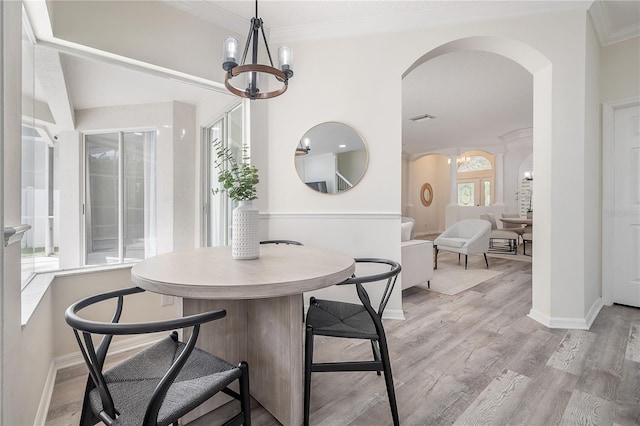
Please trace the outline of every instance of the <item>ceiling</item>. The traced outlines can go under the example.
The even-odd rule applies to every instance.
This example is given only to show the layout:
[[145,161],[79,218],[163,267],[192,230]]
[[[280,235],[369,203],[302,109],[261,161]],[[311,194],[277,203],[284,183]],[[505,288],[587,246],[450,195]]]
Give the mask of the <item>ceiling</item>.
[[[532,75],[521,66],[509,59],[491,53],[467,51],[450,53],[433,59],[418,67],[405,77],[402,84],[402,114],[403,152],[414,154],[435,151],[442,152],[451,147],[459,147],[453,153],[461,154],[466,150],[505,143],[501,137],[513,131],[532,127],[533,85]],[[427,114],[436,118],[411,122],[410,118]]]
[[[444,55],[429,61],[413,70],[403,81],[403,152],[415,154],[452,148],[462,151],[466,148],[503,144],[503,135],[532,127],[532,77],[527,71],[513,62],[497,55],[479,52],[457,52]],[[552,9],[573,8],[589,8],[602,46],[640,34],[640,1],[608,1],[594,3],[587,1],[296,1],[261,0],[259,4],[259,16],[263,18],[273,44],[296,40],[353,35],[462,21],[537,13]],[[169,80],[78,57],[63,55],[62,60],[72,104],[78,109],[119,103],[124,104],[173,100],[196,104],[208,91]],[[255,2],[243,0],[227,1],[184,1],[166,0],[166,4],[241,34],[246,33],[250,17],[254,15]],[[432,114],[436,119],[413,122],[408,119],[421,114]]]

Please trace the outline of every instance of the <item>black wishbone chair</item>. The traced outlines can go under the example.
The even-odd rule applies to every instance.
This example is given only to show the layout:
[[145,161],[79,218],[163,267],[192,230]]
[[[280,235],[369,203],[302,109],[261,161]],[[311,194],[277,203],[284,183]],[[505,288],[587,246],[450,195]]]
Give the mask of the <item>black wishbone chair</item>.
[[[124,296],[144,292],[142,288],[134,287],[109,292],[86,298],[71,305],[65,312],[65,320],[73,329],[89,372],[80,421],[80,426],[93,425],[100,421],[107,425],[120,425],[143,426],[178,424],[178,419],[201,404],[220,391],[240,401],[240,412],[224,425],[250,425],[250,407],[248,365],[242,361],[238,367],[195,347],[201,325],[227,316],[224,310],[203,313],[176,319],[141,323],[118,323],[122,314]],[[174,330],[171,334],[103,373],[106,354],[113,336],[161,332]],[[111,322],[100,322],[80,318],[77,313],[87,307],[114,298],[118,300]],[[191,328],[192,332],[187,344],[179,341],[176,329]],[[91,335],[103,335],[102,340],[96,350]],[[226,387],[238,379],[240,392],[236,392]]]
[[261,243],[259,244],[274,244],[279,245],[277,244],[292,245],[303,245],[303,244],[297,241],[291,240],[264,240],[259,242]]
[[[354,285],[361,304],[357,304],[311,298],[306,320],[304,399],[304,425],[309,425],[309,415],[312,372],[376,371],[378,375],[383,372],[394,425],[399,425],[399,421],[390,361],[386,338],[381,318],[392,292],[401,267],[398,263],[391,260],[372,258],[355,258],[356,264],[378,264],[389,268],[385,272],[363,276],[354,276],[337,285]],[[318,363],[313,363],[314,335],[370,340],[374,359],[370,361],[361,361]],[[387,282],[377,311],[373,308],[363,283]]]

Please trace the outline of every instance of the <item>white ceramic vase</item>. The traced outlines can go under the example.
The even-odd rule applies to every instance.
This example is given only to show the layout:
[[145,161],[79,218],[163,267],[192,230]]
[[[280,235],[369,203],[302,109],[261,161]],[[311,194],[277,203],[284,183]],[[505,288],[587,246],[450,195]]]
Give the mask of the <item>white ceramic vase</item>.
[[239,201],[239,205],[233,210],[232,235],[232,256],[235,259],[248,260],[258,258],[260,253],[259,234],[259,210],[254,207],[251,200]]

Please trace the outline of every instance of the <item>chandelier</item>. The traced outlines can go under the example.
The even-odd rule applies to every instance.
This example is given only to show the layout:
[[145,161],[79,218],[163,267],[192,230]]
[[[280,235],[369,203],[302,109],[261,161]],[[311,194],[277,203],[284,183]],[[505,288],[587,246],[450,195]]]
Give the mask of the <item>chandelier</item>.
[[458,156],[456,160],[456,164],[458,167],[463,166],[468,167],[472,159],[470,156]]
[[[258,0],[255,4],[255,17],[251,19],[251,23],[240,65],[238,65],[239,41],[234,37],[228,37],[224,40],[223,55],[224,61],[222,67],[227,73],[225,77],[225,85],[230,92],[238,96],[251,99],[266,99],[282,95],[287,89],[289,79],[293,76],[292,63],[292,51],[289,47],[283,46],[278,49],[279,69],[274,67],[264,30],[262,18],[258,18]],[[260,74],[272,75],[281,85],[278,89],[268,92],[261,92],[259,88],[259,78]],[[258,58],[259,31],[261,33],[270,65],[258,64]],[[244,89],[232,85],[231,80],[242,74],[246,76]],[[246,64],[247,54],[251,45],[251,63]]]
[[295,156],[300,156],[307,155],[311,149],[310,146],[310,139],[308,138],[304,138],[304,139],[300,141],[298,146],[297,147],[295,152]]

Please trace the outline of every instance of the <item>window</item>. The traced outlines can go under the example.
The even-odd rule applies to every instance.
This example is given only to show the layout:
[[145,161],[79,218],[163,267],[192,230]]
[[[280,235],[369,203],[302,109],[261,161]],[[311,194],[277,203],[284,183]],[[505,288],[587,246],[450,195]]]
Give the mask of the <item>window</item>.
[[22,283],[26,283],[33,273],[55,270],[59,268],[58,256],[59,252],[57,242],[59,219],[58,197],[59,193],[56,180],[53,176],[58,173],[54,159],[54,150],[47,138],[41,136],[41,132],[34,127],[23,125],[21,143],[22,160],[21,175],[21,223],[30,225],[31,229],[24,235],[21,244]]
[[206,246],[221,246],[230,244],[232,235],[232,210],[236,207],[236,203],[228,198],[224,193],[213,195],[211,189],[219,187],[216,170],[213,164],[216,153],[212,146],[213,142],[217,140],[223,140],[226,146],[230,148],[239,161],[243,156],[242,145],[247,144],[245,127],[246,123],[244,115],[245,103],[241,103],[225,113],[223,117],[205,129],[203,139],[205,143],[204,149],[206,162],[204,187],[205,211],[204,225],[205,241]]
[[85,187],[84,191],[85,239],[85,265],[120,263],[147,258],[156,254],[156,131],[145,132],[120,132],[85,135]]
[[40,87],[37,83],[35,72],[36,68],[35,41],[28,35],[24,24],[22,30],[22,111],[20,181],[21,185],[20,200],[11,200],[14,206],[19,203],[20,209],[20,223],[6,224],[12,226],[23,224],[29,225],[30,229],[23,235],[21,242],[21,282],[23,288],[35,273],[59,269],[58,229],[59,221],[59,187],[57,173],[57,163],[55,159],[54,142],[46,128],[46,120],[36,120],[42,111],[36,109],[37,99],[41,99]]

